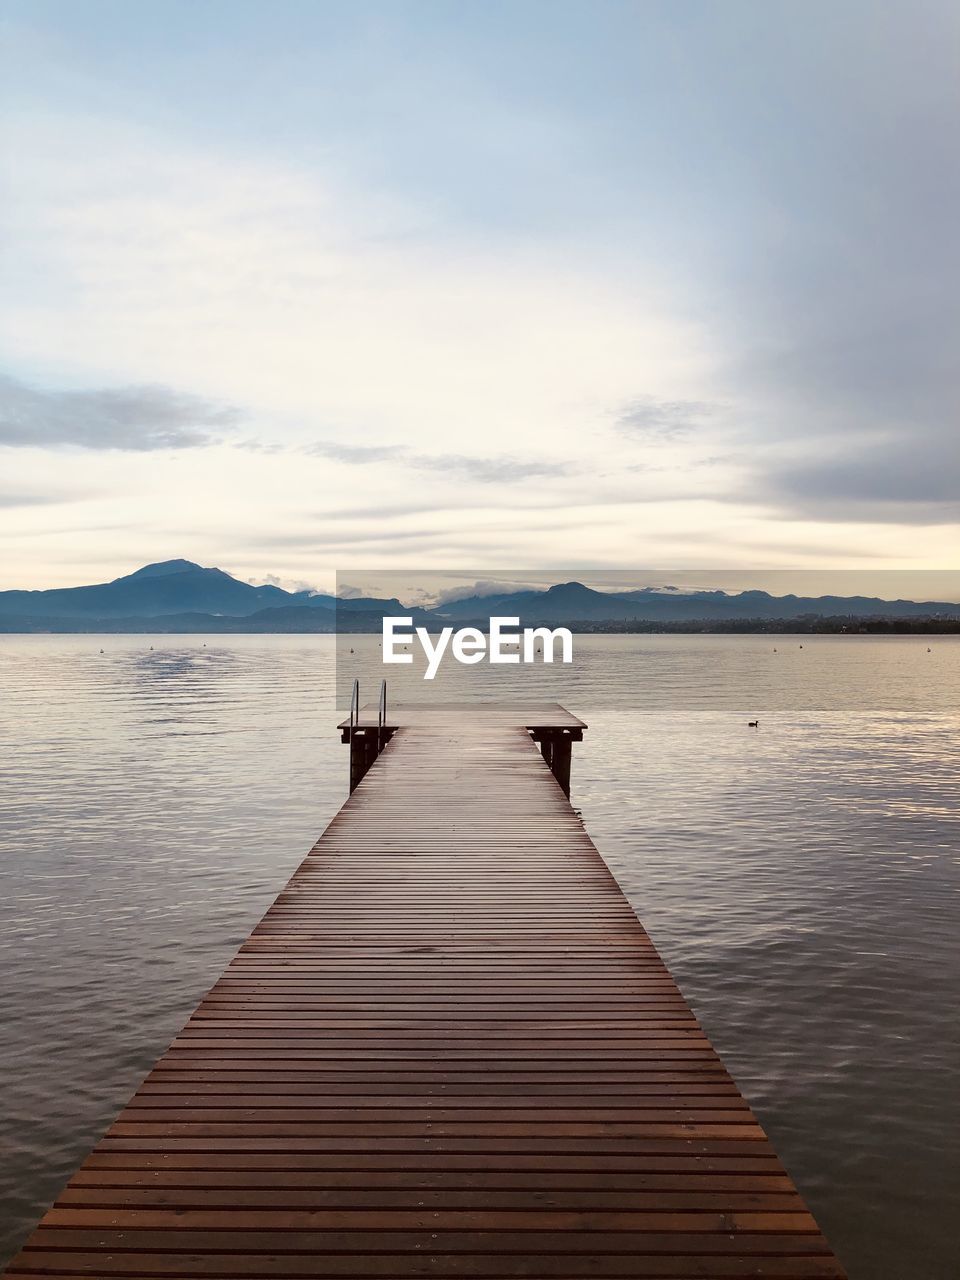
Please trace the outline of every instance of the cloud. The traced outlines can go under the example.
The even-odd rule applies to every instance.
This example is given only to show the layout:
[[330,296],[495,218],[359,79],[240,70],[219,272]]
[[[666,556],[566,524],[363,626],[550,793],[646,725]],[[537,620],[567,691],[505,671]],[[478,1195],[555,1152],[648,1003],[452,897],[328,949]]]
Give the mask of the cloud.
[[58,504],[68,499],[61,494],[45,494],[34,492],[10,491],[0,490],[0,509],[7,509]]
[[381,543],[396,544],[401,542],[435,541],[446,536],[442,530],[427,529],[409,530],[385,530],[373,528],[367,530],[341,529],[333,525],[312,530],[284,533],[264,533],[258,539],[259,545],[274,547],[303,547],[317,549]]
[[480,579],[473,582],[440,590],[435,595],[434,600],[437,605],[451,604],[464,599],[499,595],[531,589],[530,584],[519,584],[518,582],[505,579]]
[[626,434],[645,438],[649,440],[673,440],[689,434],[702,425],[703,419],[710,417],[715,413],[719,406],[709,402],[694,400],[659,400],[651,396],[643,396],[628,402],[621,407],[616,417],[616,427]]
[[[453,421],[492,452],[511,452],[518,435],[582,439],[582,406],[620,402],[639,384],[656,392],[661,369],[688,385],[706,360],[703,335],[681,300],[659,288],[640,301],[635,288],[548,240],[532,253],[506,253],[499,241],[461,239],[458,227],[439,225],[436,205],[383,189],[319,152],[309,166],[283,149],[217,148],[196,139],[89,114],[73,105],[66,115],[13,111],[9,123],[9,164],[18,176],[10,201],[0,211],[0,231],[17,264],[0,321],[0,343],[24,362],[113,380],[115,369],[132,381],[187,387],[216,399],[256,406],[281,424],[327,421],[362,444],[366,429],[430,452],[443,450]],[[633,268],[650,286],[663,270],[651,254],[632,256]]]
[[219,433],[234,427],[242,415],[233,406],[218,404],[162,386],[148,385],[82,390],[46,390],[30,387],[14,379],[0,375],[0,446],[43,448],[73,446],[86,449],[142,452],[156,450],[195,448],[217,443]]
[[766,501],[782,501],[788,515],[795,515],[797,510],[834,520],[916,524],[954,523],[960,520],[960,488],[958,484],[960,457],[954,441],[909,440],[900,438],[847,451],[829,460],[805,461],[793,465],[777,464],[764,473],[755,487]]
[[[118,60],[142,62],[137,26],[85,44],[82,60],[60,40],[31,39],[7,113],[10,193],[0,215],[10,268],[0,339],[19,378],[40,367],[68,386],[162,385],[255,410],[258,446],[165,453],[72,451],[59,459],[75,482],[105,489],[105,518],[143,545],[185,528],[250,566],[316,579],[340,561],[415,558],[430,564],[497,564],[490,548],[502,544],[506,564],[663,562],[820,563],[846,553],[944,563],[953,542],[931,523],[952,505],[929,497],[935,477],[906,470],[910,484],[891,499],[868,469],[876,439],[902,429],[902,455],[940,441],[941,484],[958,473],[947,448],[956,410],[957,183],[948,156],[956,119],[955,6],[936,0],[918,24],[857,0],[821,22],[757,21],[748,6],[698,7],[695,21],[651,22],[644,6],[617,6],[618,20],[598,23],[557,5],[544,58],[542,22],[480,33],[459,21],[427,45],[364,25],[261,63],[277,73],[252,85],[208,77],[177,81],[176,40],[150,49],[157,85],[183,82],[183,111],[172,117],[141,76],[103,97]],[[295,532],[326,501],[357,514],[329,513],[314,543],[266,565],[261,535]],[[43,506],[5,515],[52,562],[59,555]],[[49,482],[50,456],[19,449],[20,486],[42,492]],[[324,541],[341,519],[363,537],[381,531],[384,548]],[[233,31],[254,60],[278,25]],[[79,539],[95,562],[114,554],[115,534]],[[546,503],[569,523],[554,533],[532,527]],[[326,433],[343,442],[309,458],[302,444]],[[397,525],[433,532],[422,546],[390,535]],[[220,426],[178,421],[179,430],[215,436]],[[423,510],[391,515],[406,500]]]
[[406,452],[399,446],[351,446],[336,442],[320,441],[309,446],[304,450],[308,455],[323,457],[353,465],[362,465],[395,460]]
[[277,442],[262,441],[254,438],[233,441],[234,447],[266,455],[274,455],[284,451],[284,446]]
[[272,573],[246,579],[252,586],[273,586],[290,592],[303,593],[310,595],[322,595],[333,594],[319,588],[307,581],[300,579],[291,579]]
[[354,446],[321,440],[303,450],[311,456],[321,456],[352,465],[363,465],[387,462],[403,465],[416,470],[447,473],[483,483],[501,484],[539,477],[555,477],[567,474],[569,469],[565,463],[552,461],[524,460],[508,455],[488,457],[457,454],[431,454],[412,451],[401,446]]
[[342,520],[393,520],[428,514],[436,514],[450,510],[461,512],[464,508],[464,504],[458,504],[456,508],[446,505],[419,502],[415,503],[386,503],[332,508],[321,513],[323,518]]
[[452,454],[429,455],[415,454],[409,460],[409,465],[419,469],[454,473],[485,483],[511,483],[530,478],[563,476],[568,473],[568,466],[560,462],[528,460],[524,461],[508,455],[487,458]]

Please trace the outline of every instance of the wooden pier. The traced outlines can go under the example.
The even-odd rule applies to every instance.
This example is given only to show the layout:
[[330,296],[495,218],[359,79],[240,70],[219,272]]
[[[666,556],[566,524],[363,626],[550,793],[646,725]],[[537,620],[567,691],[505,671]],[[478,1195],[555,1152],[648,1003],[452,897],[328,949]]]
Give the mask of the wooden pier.
[[719,1060],[530,735],[584,727],[560,708],[397,710],[388,743],[253,933],[11,1264],[9,1276],[259,1280],[308,1277],[639,1278],[650,1280],[841,1277],[843,1272],[738,1089]]

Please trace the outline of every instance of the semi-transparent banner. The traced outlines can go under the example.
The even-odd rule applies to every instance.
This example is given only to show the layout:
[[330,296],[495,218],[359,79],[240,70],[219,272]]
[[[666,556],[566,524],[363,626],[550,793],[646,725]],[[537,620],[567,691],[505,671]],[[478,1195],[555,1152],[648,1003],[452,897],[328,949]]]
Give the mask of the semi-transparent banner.
[[347,714],[357,681],[360,704],[378,704],[384,680],[390,707],[407,702],[530,699],[560,702],[571,709],[614,706],[644,712],[668,709],[736,711],[756,715],[785,711],[951,711],[960,708],[960,571],[669,570],[561,570],[514,571],[350,570],[337,573],[335,616],[338,708]]

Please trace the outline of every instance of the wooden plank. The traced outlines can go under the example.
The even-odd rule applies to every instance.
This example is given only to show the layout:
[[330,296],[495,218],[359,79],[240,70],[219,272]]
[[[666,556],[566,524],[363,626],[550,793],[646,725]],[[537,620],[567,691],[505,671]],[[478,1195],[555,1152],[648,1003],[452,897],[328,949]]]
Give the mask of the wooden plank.
[[485,708],[429,705],[395,710],[396,734],[316,846],[7,1270],[10,1277],[166,1277],[183,1280],[318,1276],[650,1278],[843,1277],[827,1243],[527,732],[532,725],[584,728],[557,704]]

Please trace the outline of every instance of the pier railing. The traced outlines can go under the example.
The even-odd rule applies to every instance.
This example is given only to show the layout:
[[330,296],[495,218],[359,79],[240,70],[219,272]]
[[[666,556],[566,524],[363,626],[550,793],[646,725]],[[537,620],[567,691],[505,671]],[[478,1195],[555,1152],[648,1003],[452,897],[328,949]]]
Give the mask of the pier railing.
[[387,719],[387,684],[385,679],[382,679],[381,684],[378,706],[378,734],[377,741],[378,753],[382,750],[385,743],[384,737]]
[[387,684],[385,679],[381,681],[377,712],[377,723],[375,732],[369,724],[361,724],[361,712],[359,679],[354,679],[352,690],[348,725],[346,735],[350,750],[350,792],[352,793],[392,736],[394,728],[387,723]]

